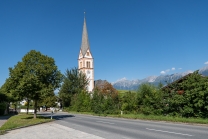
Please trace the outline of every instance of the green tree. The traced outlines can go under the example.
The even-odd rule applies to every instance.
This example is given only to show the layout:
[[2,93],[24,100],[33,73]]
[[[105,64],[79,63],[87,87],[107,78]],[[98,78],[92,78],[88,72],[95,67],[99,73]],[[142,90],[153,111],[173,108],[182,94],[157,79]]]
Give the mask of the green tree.
[[5,96],[7,95],[3,93],[1,87],[0,89],[0,115],[3,115],[5,111],[6,107],[6,103],[8,100],[7,96]]
[[139,88],[138,93],[138,97],[137,95],[138,101],[138,106],[140,111],[145,114],[155,114],[159,115],[162,114],[163,108],[162,110],[163,106],[163,95],[161,91],[159,89],[152,85],[148,84],[142,84]]
[[207,118],[208,116],[208,112],[207,114],[208,108],[208,77],[205,77],[199,74],[197,70],[195,72],[184,77],[179,81],[168,85],[168,87],[165,87],[164,91],[165,101],[166,106],[164,108],[165,113],[170,115],[188,117],[198,117]]
[[47,112],[47,108],[50,107],[54,107],[58,104],[56,104],[57,100],[57,98],[54,93],[55,92],[52,92],[50,93],[46,96],[42,97],[40,101],[39,99],[39,106],[45,106]]
[[123,111],[130,112],[137,112],[137,107],[138,109],[137,102],[137,96],[136,96],[137,94],[133,92],[129,91],[127,92],[125,92],[121,98],[122,104],[121,108]]
[[80,91],[82,92],[73,95],[71,105],[71,109],[78,112],[90,112],[91,110],[91,100],[90,93],[89,93],[85,91]]
[[104,98],[105,99],[103,94],[97,91],[94,91],[92,98],[91,102],[92,100],[92,108],[91,108],[93,112],[97,114],[100,114],[104,113],[104,100],[105,102]]
[[38,101],[43,97],[45,97],[57,88],[59,88],[63,77],[61,73],[58,69],[53,58],[42,54],[41,53],[34,50],[31,50],[30,52],[25,55],[22,59],[22,61],[17,63],[14,67],[9,69],[10,72],[9,83],[11,85],[10,90],[14,95],[20,97],[18,98],[23,98],[25,97],[34,101],[34,118],[36,118],[37,112]]
[[0,102],[4,102],[8,101],[8,97],[4,92],[3,94],[2,86],[0,89]]
[[64,106],[66,107],[70,106],[72,97],[73,95],[79,93],[83,91],[86,91],[87,89],[88,81],[89,83],[88,79],[84,73],[80,72],[79,71],[77,68],[73,68],[70,70],[67,69],[65,75],[63,82],[63,83],[59,92],[59,96],[62,100]]
[[10,84],[10,79],[8,79],[10,78],[6,79],[5,83],[2,85],[1,89],[0,89],[4,97],[3,96],[4,100],[4,104],[5,102],[7,106],[7,113],[9,113],[9,111],[10,101],[15,107],[15,112],[16,110],[16,106],[18,105],[16,105],[20,99],[19,97],[13,95],[11,91],[11,88],[14,87],[14,84]]
[[92,110],[96,113],[100,113],[109,114],[118,113],[119,105],[119,101],[118,92],[109,82],[105,81],[101,83],[96,85],[94,89],[94,92],[92,102]]
[[182,95],[184,99],[183,98],[182,112],[181,111],[182,116],[189,117],[200,117],[207,118],[208,116],[208,112],[207,114],[208,108],[208,77],[204,77],[197,72],[199,71],[196,71],[192,74],[185,80],[180,84],[179,84],[181,88],[182,88],[184,92]]

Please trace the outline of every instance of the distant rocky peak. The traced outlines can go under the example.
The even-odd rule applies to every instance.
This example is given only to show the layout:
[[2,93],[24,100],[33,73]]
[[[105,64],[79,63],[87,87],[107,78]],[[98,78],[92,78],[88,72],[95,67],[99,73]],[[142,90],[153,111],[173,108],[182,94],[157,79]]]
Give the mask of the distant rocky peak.
[[[125,77],[120,79],[115,82],[114,82],[111,84],[115,87],[113,88],[124,90],[134,90],[138,89],[139,86],[144,83],[149,83],[155,85],[159,85],[157,84],[162,83],[164,85],[168,83],[170,83],[181,78],[182,77],[190,73],[194,73],[193,72],[192,70],[188,70],[188,71],[180,73],[176,73],[169,75],[169,74],[157,76],[150,76],[140,80],[139,79],[135,80],[127,80]],[[199,70],[199,73],[205,76],[208,76],[208,65],[204,67]]]

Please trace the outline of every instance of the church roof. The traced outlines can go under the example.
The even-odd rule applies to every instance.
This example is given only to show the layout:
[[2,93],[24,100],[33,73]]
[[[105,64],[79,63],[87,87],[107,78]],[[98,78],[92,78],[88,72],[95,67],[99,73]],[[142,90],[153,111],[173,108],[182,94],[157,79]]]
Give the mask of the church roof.
[[85,16],[84,18],[83,31],[82,35],[81,50],[83,56],[85,56],[86,53],[89,48],[90,51],[90,48],[88,36],[86,22]]

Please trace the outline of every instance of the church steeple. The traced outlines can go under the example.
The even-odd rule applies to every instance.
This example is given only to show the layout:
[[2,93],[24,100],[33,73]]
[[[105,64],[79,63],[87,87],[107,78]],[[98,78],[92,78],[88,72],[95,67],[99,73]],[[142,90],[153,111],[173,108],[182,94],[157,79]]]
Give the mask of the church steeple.
[[88,49],[89,51],[90,49],[90,48],[88,36],[87,28],[86,23],[86,19],[84,15],[84,21],[83,28],[82,37],[81,48],[81,52],[83,56],[84,57]]

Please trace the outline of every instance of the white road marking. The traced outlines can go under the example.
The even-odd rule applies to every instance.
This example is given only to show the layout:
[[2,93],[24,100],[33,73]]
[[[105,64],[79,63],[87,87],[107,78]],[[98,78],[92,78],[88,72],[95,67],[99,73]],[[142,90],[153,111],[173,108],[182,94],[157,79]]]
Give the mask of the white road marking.
[[96,122],[100,123],[111,124],[115,124],[113,123],[101,121],[97,121]]
[[192,136],[194,135],[180,133],[167,131],[161,130],[159,130],[147,128],[145,129],[155,131],[159,132],[163,132],[168,133],[181,135],[188,136]]

